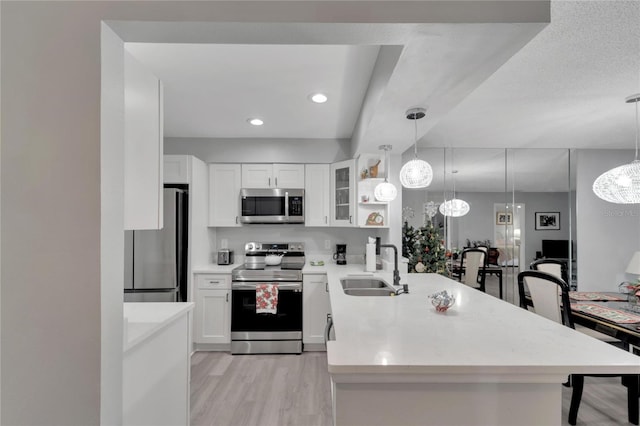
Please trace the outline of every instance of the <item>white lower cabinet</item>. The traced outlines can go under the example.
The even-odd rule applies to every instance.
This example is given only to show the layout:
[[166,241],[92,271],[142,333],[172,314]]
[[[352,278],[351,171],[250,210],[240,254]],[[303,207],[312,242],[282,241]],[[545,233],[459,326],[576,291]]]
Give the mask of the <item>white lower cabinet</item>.
[[304,350],[324,350],[324,338],[325,328],[331,311],[326,274],[305,274],[303,277],[303,343],[306,345]]
[[196,290],[194,322],[194,340],[198,349],[198,344],[230,344],[231,298],[231,277],[227,274],[197,274],[195,279],[196,283]]

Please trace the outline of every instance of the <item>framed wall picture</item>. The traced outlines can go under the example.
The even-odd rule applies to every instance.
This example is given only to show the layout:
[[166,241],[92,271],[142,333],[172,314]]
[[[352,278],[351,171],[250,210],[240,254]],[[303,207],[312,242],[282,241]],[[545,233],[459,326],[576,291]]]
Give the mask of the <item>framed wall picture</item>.
[[508,212],[497,212],[496,215],[496,225],[510,225],[513,223],[512,218],[512,213]]
[[535,212],[535,230],[560,230],[560,212]]

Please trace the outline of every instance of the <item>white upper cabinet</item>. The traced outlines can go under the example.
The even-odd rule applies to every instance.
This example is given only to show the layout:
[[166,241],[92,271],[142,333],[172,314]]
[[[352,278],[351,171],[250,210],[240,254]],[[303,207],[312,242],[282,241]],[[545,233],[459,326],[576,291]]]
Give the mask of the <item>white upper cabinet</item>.
[[163,228],[163,100],[162,85],[159,79],[151,73],[125,50],[124,57],[125,90],[124,95],[125,138],[124,149],[124,226],[126,230],[159,229]]
[[330,206],[330,164],[307,164],[305,167],[305,226],[329,226]]
[[355,208],[355,160],[347,160],[340,162],[331,164],[330,172],[331,186],[331,213],[330,222],[331,226],[356,227]]
[[165,155],[164,158],[163,174],[164,178],[164,183],[175,184],[189,184],[191,175],[191,157],[187,155]]
[[274,187],[278,188],[305,189],[305,168],[304,164],[273,164]]
[[214,227],[229,227],[240,226],[239,215],[240,203],[239,199],[241,186],[241,164],[209,164],[209,216],[208,225]]
[[291,188],[304,189],[304,164],[242,164],[242,188]]

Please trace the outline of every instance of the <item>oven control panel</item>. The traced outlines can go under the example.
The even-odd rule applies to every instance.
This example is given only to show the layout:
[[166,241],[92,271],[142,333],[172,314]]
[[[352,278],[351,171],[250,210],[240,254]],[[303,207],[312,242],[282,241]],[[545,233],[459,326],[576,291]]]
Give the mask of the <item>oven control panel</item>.
[[289,252],[304,252],[304,242],[279,243],[249,242],[245,244],[245,254],[260,252],[270,252],[274,253]]

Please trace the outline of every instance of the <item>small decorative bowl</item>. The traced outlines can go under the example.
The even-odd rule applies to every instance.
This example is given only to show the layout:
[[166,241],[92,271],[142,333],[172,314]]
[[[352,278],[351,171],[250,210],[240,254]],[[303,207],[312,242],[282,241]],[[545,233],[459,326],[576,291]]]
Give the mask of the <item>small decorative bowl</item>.
[[455,298],[452,294],[448,294],[446,290],[442,291],[434,294],[429,297],[433,306],[434,306],[437,312],[446,312],[449,308],[455,304]]

